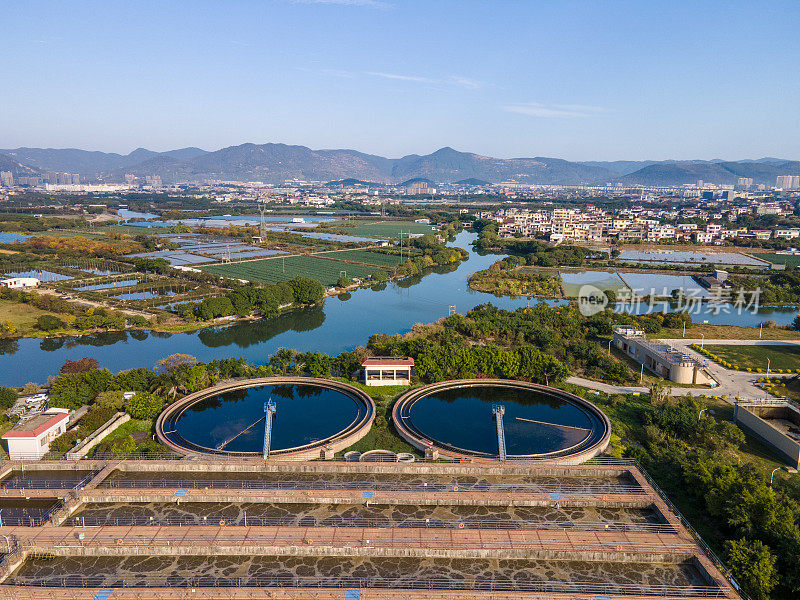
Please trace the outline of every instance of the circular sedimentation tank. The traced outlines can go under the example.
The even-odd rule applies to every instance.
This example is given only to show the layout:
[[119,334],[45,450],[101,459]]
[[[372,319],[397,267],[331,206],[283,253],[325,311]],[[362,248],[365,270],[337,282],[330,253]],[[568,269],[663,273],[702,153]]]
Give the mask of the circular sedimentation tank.
[[305,459],[325,457],[326,453],[342,451],[368,433],[375,415],[375,405],[370,397],[353,386],[329,380],[300,377],[274,377],[244,380],[217,386],[188,395],[162,412],[156,423],[156,433],[160,442],[178,453],[250,458],[263,456],[267,413],[264,406],[271,401],[276,406],[271,428],[270,456]]
[[550,460],[576,464],[597,455],[607,447],[611,431],[610,421],[604,413],[588,401],[559,389],[520,381],[480,379],[448,381],[429,385],[409,391],[396,402],[393,408],[393,418],[396,429],[406,441],[421,450],[436,449],[451,455],[499,459],[498,411],[502,413],[502,428],[508,458]]

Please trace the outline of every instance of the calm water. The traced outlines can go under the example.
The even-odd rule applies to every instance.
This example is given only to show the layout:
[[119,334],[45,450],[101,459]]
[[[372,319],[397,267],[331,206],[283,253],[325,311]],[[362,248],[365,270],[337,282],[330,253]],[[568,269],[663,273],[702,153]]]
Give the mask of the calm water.
[[739,265],[745,265],[767,267],[767,262],[736,252],[706,252],[669,250],[663,251],[631,250],[623,250],[617,260],[621,261],[666,263],[694,265],[698,264]]
[[[66,359],[76,360],[85,356],[97,359],[102,366],[114,371],[143,366],[151,369],[158,360],[174,353],[189,353],[204,362],[223,357],[240,356],[255,364],[262,364],[280,347],[293,348],[299,351],[318,351],[334,354],[366,344],[370,335],[378,333],[400,334],[408,332],[415,323],[429,323],[448,315],[448,306],[463,314],[477,305],[489,302],[501,308],[513,310],[533,302],[523,298],[498,297],[468,289],[468,277],[476,271],[487,268],[498,259],[497,255],[482,256],[470,251],[470,258],[457,266],[440,268],[425,276],[354,291],[346,302],[331,297],[323,306],[289,312],[274,319],[234,324],[228,327],[211,327],[190,333],[116,332],[40,340],[36,339],[0,340],[0,385],[24,385],[27,381],[45,382],[49,376],[57,374]],[[763,308],[757,313],[692,315],[695,321],[707,320],[713,324],[754,325],[771,319],[780,324],[790,324],[797,313],[796,309]],[[475,234],[461,232],[454,245],[470,250]],[[653,308],[643,303],[635,309],[643,313]],[[563,301],[547,301],[557,305]]]
[[[579,444],[584,446],[596,442],[603,435],[600,421],[588,412],[558,396],[526,390],[496,386],[482,386],[439,391],[418,400],[409,408],[406,423],[433,440],[458,449],[494,455],[498,455],[498,437],[491,407],[498,404],[505,407],[504,427],[508,455],[542,454],[561,451]],[[532,419],[541,423],[532,423],[521,419]],[[566,428],[559,425],[581,428],[577,429]]]
[[281,385],[277,386],[263,386],[228,392],[205,399],[194,405],[181,414],[172,425],[177,434],[175,441],[180,444],[180,438],[199,446],[214,449],[225,443],[223,450],[238,452],[262,452],[264,440],[264,405],[271,398],[278,408],[273,423],[271,446],[273,450],[297,447],[327,438],[345,429],[358,418],[362,418],[366,409],[348,396],[338,391],[307,385]]

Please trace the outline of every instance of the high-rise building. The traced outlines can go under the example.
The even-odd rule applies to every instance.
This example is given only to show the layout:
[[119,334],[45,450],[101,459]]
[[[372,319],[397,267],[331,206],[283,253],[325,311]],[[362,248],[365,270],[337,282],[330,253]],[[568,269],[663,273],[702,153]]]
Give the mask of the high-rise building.
[[776,187],[780,188],[784,190],[791,190],[800,188],[800,176],[786,175],[782,175],[776,177]]
[[0,174],[0,185],[8,187],[12,187],[14,184],[14,179],[12,171],[2,171]]
[[408,193],[413,195],[424,194],[428,193],[428,186],[427,182],[421,181],[423,182],[415,182],[411,184],[408,188]]
[[146,185],[151,186],[155,188],[159,188],[163,186],[161,177],[157,175],[147,176],[146,175],[145,180]]
[[739,177],[737,183],[738,186],[743,188],[748,189],[753,186],[753,178],[741,177]]

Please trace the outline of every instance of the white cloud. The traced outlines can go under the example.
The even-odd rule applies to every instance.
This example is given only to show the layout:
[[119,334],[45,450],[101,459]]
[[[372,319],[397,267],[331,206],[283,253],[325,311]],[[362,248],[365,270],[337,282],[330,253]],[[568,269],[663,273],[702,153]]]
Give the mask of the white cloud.
[[454,75],[450,75],[447,80],[450,83],[469,89],[476,90],[484,86],[482,82],[464,77]]
[[389,73],[379,72],[367,72],[365,74],[387,79],[423,83],[436,83],[436,81],[432,79],[424,77]]
[[601,107],[594,106],[573,104],[559,105],[550,105],[539,103],[525,103],[502,106],[504,111],[540,118],[583,118],[595,115],[604,111],[605,109]]

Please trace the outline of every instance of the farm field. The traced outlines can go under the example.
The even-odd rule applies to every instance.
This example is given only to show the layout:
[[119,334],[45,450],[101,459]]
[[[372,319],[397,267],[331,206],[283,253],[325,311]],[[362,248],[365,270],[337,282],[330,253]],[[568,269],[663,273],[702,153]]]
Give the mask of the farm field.
[[350,261],[383,267],[396,267],[400,262],[400,256],[359,249],[348,250],[329,252],[319,255],[321,257]]
[[325,227],[339,228],[346,230],[349,235],[379,238],[384,239],[399,239],[400,232],[404,233],[423,234],[431,234],[437,231],[435,227],[410,221],[335,221],[337,222],[324,223]]
[[355,277],[364,278],[381,269],[309,256],[291,256],[227,264],[220,264],[198,267],[203,271],[226,277],[235,278],[272,284],[290,280],[297,276],[312,278],[317,280],[328,287],[336,284],[343,270],[348,277]]
[[790,268],[800,266],[800,255],[784,255],[773,253],[750,253],[755,257],[776,264],[783,264]]
[[710,345],[706,344],[705,348],[725,361],[743,367],[767,369],[767,358],[770,362],[770,371],[775,372],[779,370],[794,370],[800,368],[800,345]]

